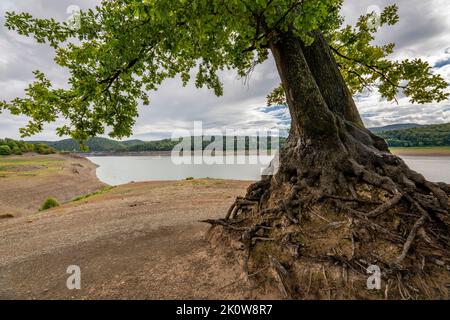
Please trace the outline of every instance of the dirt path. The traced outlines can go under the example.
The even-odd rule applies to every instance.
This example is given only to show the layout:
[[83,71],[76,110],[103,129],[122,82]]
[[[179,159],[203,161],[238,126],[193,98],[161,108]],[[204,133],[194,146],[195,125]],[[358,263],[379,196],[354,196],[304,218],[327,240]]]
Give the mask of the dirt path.
[[[234,299],[247,298],[238,284],[222,288],[239,277],[241,270],[234,262],[214,254],[205,239],[206,225],[197,222],[202,219],[222,217],[236,196],[244,194],[249,182],[206,180],[193,181],[137,183],[117,187],[103,194],[69,204],[43,213],[0,221],[0,299],[61,299],[65,298],[88,299]],[[70,291],[66,287],[68,265],[78,265],[81,269],[81,290]]]

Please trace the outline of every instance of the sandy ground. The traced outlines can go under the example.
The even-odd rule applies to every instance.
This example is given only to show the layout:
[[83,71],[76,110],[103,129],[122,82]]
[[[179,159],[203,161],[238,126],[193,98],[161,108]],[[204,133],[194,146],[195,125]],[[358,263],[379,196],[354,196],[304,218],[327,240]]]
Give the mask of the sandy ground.
[[106,185],[98,180],[95,174],[96,166],[85,158],[75,156],[63,155],[43,155],[31,154],[31,155],[8,157],[0,157],[0,215],[8,215],[21,216],[33,214],[38,210],[44,201],[48,198],[54,198],[61,203],[69,201],[81,195],[88,194],[100,189]]
[[[239,283],[227,286],[241,276],[241,268],[230,257],[215,254],[204,237],[208,227],[198,220],[223,217],[236,196],[244,194],[249,182],[205,180],[139,183],[120,186],[106,192],[47,211],[0,221],[0,299],[208,299],[236,299],[247,298],[249,293],[242,290]],[[65,272],[70,264],[81,268],[81,290],[68,290],[65,283],[70,275]],[[17,197],[30,189],[30,185],[19,183],[13,185]],[[4,180],[0,180],[0,190],[9,190],[4,184]],[[38,187],[39,183],[33,181],[31,185]],[[67,170],[62,170],[64,177]]]

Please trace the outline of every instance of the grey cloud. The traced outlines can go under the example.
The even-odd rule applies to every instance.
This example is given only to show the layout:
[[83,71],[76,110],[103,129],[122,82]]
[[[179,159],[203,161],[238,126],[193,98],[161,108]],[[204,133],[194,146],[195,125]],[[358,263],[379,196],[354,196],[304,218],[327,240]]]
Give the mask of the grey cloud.
[[399,6],[400,21],[397,25],[385,27],[379,30],[376,43],[388,43],[392,42],[396,43],[396,48],[409,54],[418,55],[432,55],[441,50],[445,50],[449,46],[448,35],[450,27],[450,22],[448,18],[450,11],[450,2],[446,0],[431,0],[427,1],[419,0],[403,0],[399,1],[385,0],[346,0],[343,12],[349,23],[353,24],[361,14],[367,13],[369,8],[378,7],[382,10],[386,6],[395,3]]

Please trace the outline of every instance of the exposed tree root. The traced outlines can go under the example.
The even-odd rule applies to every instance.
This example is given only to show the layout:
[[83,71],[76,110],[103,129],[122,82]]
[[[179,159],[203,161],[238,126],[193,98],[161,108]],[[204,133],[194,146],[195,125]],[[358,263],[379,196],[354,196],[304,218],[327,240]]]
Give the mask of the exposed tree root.
[[289,274],[282,264],[273,257],[269,256],[271,270],[276,281],[277,281],[278,287],[279,290],[284,298],[288,299],[292,298],[292,290],[290,286],[289,279]]
[[398,264],[402,263],[403,261],[406,257],[409,251],[414,240],[415,240],[418,229],[423,226],[428,218],[428,215],[422,215],[422,217],[416,222],[411,230],[407,239],[403,247],[403,250],[400,256],[399,255],[395,261]]
[[378,217],[380,215],[384,213],[393,207],[398,204],[403,197],[403,194],[399,193],[398,193],[390,200],[386,202],[380,206],[369,213],[368,212],[367,217],[372,218]]
[[[219,238],[235,238],[241,245],[237,247],[243,252],[244,268],[247,275],[257,273],[252,279],[255,284],[266,291],[273,287],[283,299],[328,299],[332,298],[415,299],[449,298],[450,271],[450,225],[449,204],[450,186],[443,183],[431,183],[419,174],[410,170],[402,160],[389,153],[384,145],[361,129],[343,125],[341,144],[334,152],[322,152],[310,142],[290,136],[282,153],[280,170],[274,177],[267,177],[248,188],[247,195],[236,200],[224,219],[204,221],[214,226],[213,230]],[[366,288],[367,268],[372,265],[380,266],[384,287],[380,290],[371,291]]]

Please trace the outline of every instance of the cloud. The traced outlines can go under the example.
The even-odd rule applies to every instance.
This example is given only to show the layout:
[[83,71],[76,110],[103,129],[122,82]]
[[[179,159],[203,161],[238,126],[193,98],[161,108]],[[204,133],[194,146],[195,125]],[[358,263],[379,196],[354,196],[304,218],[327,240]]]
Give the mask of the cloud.
[[[166,80],[157,92],[151,92],[151,107],[139,107],[139,117],[134,128],[134,138],[147,139],[156,139],[168,137],[174,129],[192,129],[194,121],[202,121],[204,128],[225,129],[288,128],[290,120],[287,109],[266,107],[266,95],[280,83],[274,61],[270,59],[263,64],[256,67],[248,84],[244,83],[234,71],[223,72],[224,96],[219,98],[206,89],[198,89],[192,84],[182,88],[180,78]],[[4,21],[4,13],[9,10],[27,11],[39,17],[53,17],[60,21],[68,19],[70,15],[67,10],[70,5],[76,5],[82,8],[94,7],[99,1],[90,0],[0,0],[0,11],[0,100],[22,96],[24,88],[33,80],[32,71],[36,69],[43,70],[58,88],[66,85],[67,73],[53,63],[54,52],[48,46],[36,44],[33,39],[19,36],[3,27]],[[425,59],[435,66],[435,71],[441,73],[450,83],[450,50],[448,38],[450,31],[450,2],[446,0],[400,0],[399,2],[401,22],[392,28],[383,28],[378,33],[377,43],[395,42],[397,46],[396,57],[403,58],[419,57]],[[411,105],[407,99],[400,99],[399,106],[384,102],[375,91],[369,95],[360,95],[356,97],[357,104],[367,125],[374,126],[403,122],[435,123],[450,122],[450,102],[423,106]],[[348,22],[353,23],[373,5],[383,7],[392,2],[387,0],[361,0],[359,1],[346,1],[343,12]],[[26,123],[26,118],[13,116],[4,112],[0,117],[0,136],[19,137],[18,129]],[[63,121],[46,126],[46,131],[32,139],[58,139],[55,134],[55,127]]]
[[374,127],[400,123],[408,123],[429,124],[446,123],[450,123],[450,102],[446,102],[435,104],[414,105],[408,102],[408,98],[399,99],[398,105],[384,101],[379,93],[375,92],[368,95],[359,95],[356,99],[362,117],[364,122],[367,127]]
[[434,67],[439,69],[440,68],[444,67],[448,65],[450,65],[450,58],[447,59],[438,61],[438,62],[434,64]]

